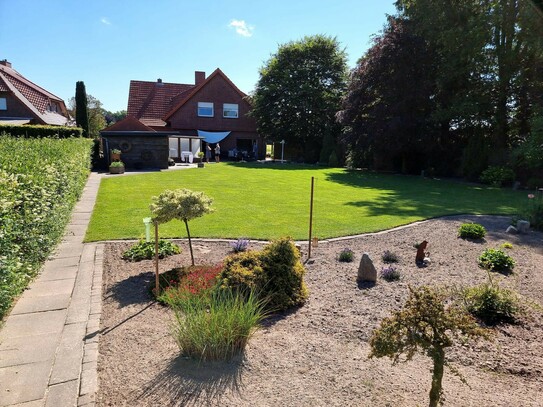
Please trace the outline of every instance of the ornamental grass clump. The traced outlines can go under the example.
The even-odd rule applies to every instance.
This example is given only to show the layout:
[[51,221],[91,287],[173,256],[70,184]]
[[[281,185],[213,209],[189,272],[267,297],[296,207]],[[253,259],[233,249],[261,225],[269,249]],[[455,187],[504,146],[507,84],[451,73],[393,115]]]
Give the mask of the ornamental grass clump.
[[[154,258],[155,254],[155,241],[150,241],[148,242],[141,240],[132,246],[121,255],[124,260],[134,261],[137,262],[143,260],[149,260]],[[181,250],[177,245],[167,240],[159,239],[158,244],[158,257],[161,259],[172,255],[179,254]]]
[[351,249],[347,248],[345,248],[339,253],[338,258],[338,260],[341,262],[352,262],[354,259],[354,253]]
[[183,356],[205,361],[214,360],[227,360],[242,353],[249,340],[265,317],[264,302],[254,292],[244,293],[229,289],[211,290],[209,297],[203,294],[180,296],[170,303],[175,315],[173,334]]
[[475,223],[465,223],[460,226],[458,231],[458,235],[460,238],[467,239],[479,240],[484,238],[486,234],[486,229],[482,225]]
[[231,243],[230,244],[231,248],[234,253],[244,252],[248,249],[249,240],[241,238],[236,241]]
[[484,268],[491,271],[505,272],[507,273],[512,271],[515,265],[515,262],[512,257],[508,255],[503,251],[499,249],[495,249],[489,248],[484,251],[481,255],[478,260],[479,265]]
[[392,281],[396,281],[400,280],[401,276],[400,271],[394,266],[390,265],[382,268],[380,272],[380,276],[385,280],[390,282]]

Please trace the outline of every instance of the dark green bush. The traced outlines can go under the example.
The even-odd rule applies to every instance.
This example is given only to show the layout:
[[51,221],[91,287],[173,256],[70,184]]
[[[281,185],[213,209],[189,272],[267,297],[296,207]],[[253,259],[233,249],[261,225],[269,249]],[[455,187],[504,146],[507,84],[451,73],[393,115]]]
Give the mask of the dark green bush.
[[4,315],[14,297],[19,294],[36,274],[42,263],[48,256],[61,237],[70,218],[72,208],[81,194],[89,173],[91,141],[87,139],[55,139],[47,138],[37,139],[15,138],[3,133],[0,138],[0,318]]
[[[122,258],[131,261],[140,261],[146,259],[153,259],[155,254],[155,242],[153,241],[148,242],[141,240],[129,249],[123,253]],[[158,244],[158,254],[161,259],[172,255],[180,253],[180,247],[170,241],[159,239]]]
[[486,229],[482,225],[475,223],[465,223],[460,226],[458,233],[459,237],[466,239],[481,239],[485,237],[486,233]]
[[464,289],[462,294],[465,305],[468,312],[488,325],[492,325],[500,323],[514,323],[522,309],[518,296],[514,291],[502,288],[495,284],[491,283],[487,283],[481,285]]
[[354,253],[351,249],[347,248],[345,248],[340,252],[338,256],[338,260],[341,262],[352,262],[354,259]]
[[484,170],[480,177],[480,181],[484,183],[489,184],[496,187],[500,187],[505,184],[510,183],[514,180],[515,174],[513,170],[509,168],[505,167],[491,166]]
[[82,137],[82,129],[78,127],[57,126],[37,125],[0,125],[0,133],[4,132],[11,135],[12,137],[35,138],[63,138]]
[[222,287],[255,292],[265,299],[267,308],[274,311],[284,310],[303,304],[307,298],[308,294],[303,278],[305,271],[300,259],[300,255],[293,242],[286,237],[272,242],[261,251],[254,251],[235,254],[226,258],[224,269],[219,277]]
[[489,248],[484,251],[481,255],[478,260],[479,265],[484,268],[493,271],[501,271],[505,272],[510,271],[515,267],[515,263],[511,256],[508,255],[503,251],[499,249],[493,249]]
[[399,261],[399,257],[394,253],[388,250],[385,250],[383,253],[382,258],[383,262],[388,263],[396,263]]

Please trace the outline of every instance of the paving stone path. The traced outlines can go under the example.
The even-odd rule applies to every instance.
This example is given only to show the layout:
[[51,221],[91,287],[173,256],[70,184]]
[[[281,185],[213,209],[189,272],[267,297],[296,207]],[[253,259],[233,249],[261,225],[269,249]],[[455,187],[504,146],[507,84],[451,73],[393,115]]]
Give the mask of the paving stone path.
[[20,297],[0,331],[0,406],[36,407],[41,406],[61,407],[78,406],[94,406],[97,387],[97,365],[101,299],[103,244],[98,243],[84,244],[83,240],[92,212],[101,178],[98,173],[91,173],[81,198],[73,211],[71,220],[61,243],[51,257],[45,264],[39,276]]

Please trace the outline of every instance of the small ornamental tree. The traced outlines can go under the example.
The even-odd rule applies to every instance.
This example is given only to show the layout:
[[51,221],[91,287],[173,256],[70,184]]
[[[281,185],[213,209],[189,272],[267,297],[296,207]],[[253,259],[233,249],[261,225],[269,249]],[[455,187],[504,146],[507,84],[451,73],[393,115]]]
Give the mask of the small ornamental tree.
[[188,222],[193,219],[204,215],[213,211],[211,207],[213,199],[207,196],[202,192],[196,192],[186,189],[180,189],[176,190],[166,190],[157,197],[153,197],[153,203],[149,206],[152,213],[153,220],[159,223],[165,223],[175,219],[182,220],[185,224],[189,243],[192,265],[195,265]]
[[419,288],[413,288],[409,287],[410,295],[404,307],[383,320],[380,327],[374,331],[370,342],[371,350],[369,357],[390,357],[394,364],[398,363],[402,354],[406,355],[406,361],[410,361],[416,352],[425,353],[433,359],[433,372],[429,407],[437,407],[442,393],[442,381],[445,364],[465,382],[457,370],[450,366],[445,356],[446,348],[453,346],[456,340],[482,337],[486,339],[490,337],[489,332],[478,325],[475,319],[466,313],[459,307],[455,305],[445,306],[448,295],[445,291],[424,286]]

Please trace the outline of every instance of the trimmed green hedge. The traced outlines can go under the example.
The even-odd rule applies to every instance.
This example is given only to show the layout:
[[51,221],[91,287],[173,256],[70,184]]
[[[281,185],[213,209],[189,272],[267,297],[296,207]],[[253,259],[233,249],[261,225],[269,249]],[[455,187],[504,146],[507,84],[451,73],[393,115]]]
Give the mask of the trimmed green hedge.
[[63,138],[82,137],[82,129],[78,127],[52,126],[39,125],[0,125],[0,134],[4,132],[14,137],[35,138]]
[[39,270],[40,266],[60,239],[70,218],[72,208],[81,194],[89,173],[92,141],[84,138],[62,139],[41,138],[37,139],[15,138],[3,132],[0,136],[0,319],[9,308],[14,297],[22,291]]

